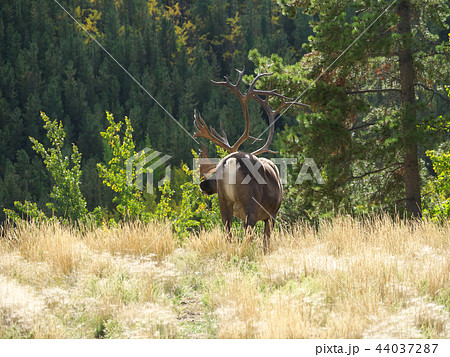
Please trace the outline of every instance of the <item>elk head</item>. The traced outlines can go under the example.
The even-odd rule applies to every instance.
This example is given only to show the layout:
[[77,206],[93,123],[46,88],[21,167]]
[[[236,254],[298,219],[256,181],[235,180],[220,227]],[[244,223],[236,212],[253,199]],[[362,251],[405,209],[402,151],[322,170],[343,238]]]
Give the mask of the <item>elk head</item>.
[[[265,221],[265,227],[263,244],[265,253],[269,248],[269,239],[282,199],[282,187],[278,169],[272,161],[264,158],[258,158],[257,155],[264,153],[276,153],[269,149],[274,133],[275,117],[292,104],[306,106],[280,94],[275,90],[260,90],[255,88],[257,81],[262,77],[271,75],[271,73],[258,73],[250,84],[248,90],[243,94],[239,88],[245,71],[236,70],[239,74],[237,82],[233,85],[226,76],[225,81],[219,82],[212,81],[214,84],[228,88],[236,95],[242,108],[245,122],[245,129],[243,133],[235,143],[231,146],[221,124],[221,135],[212,127],[208,127],[199,113],[194,112],[194,124],[195,130],[194,137],[201,137],[226,150],[229,154],[216,165],[209,163],[200,167],[200,172],[203,179],[199,186],[203,192],[209,195],[217,193],[222,221],[230,236],[232,217],[235,216],[243,221],[245,227],[253,227],[260,220]],[[239,148],[248,138],[257,141],[261,140],[250,135],[250,119],[248,105],[250,98],[260,104],[267,114],[269,121],[269,134],[264,145],[251,153],[239,152]],[[269,106],[269,97],[277,97],[281,103],[275,111]],[[205,160],[208,155],[205,145],[200,156]]]

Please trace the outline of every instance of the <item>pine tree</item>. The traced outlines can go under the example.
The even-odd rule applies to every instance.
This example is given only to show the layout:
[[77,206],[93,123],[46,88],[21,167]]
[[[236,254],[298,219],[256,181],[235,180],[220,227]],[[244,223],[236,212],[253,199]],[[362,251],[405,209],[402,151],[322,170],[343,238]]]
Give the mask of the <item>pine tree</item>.
[[381,205],[399,209],[404,202],[408,212],[415,217],[421,216],[420,185],[418,148],[424,140],[420,130],[430,113],[436,114],[443,97],[443,84],[449,73],[436,64],[448,58],[449,52],[442,49],[446,46],[435,30],[448,27],[445,22],[449,15],[448,2],[439,0],[426,3],[402,0],[395,4],[391,1],[342,1],[338,2],[310,0],[306,1],[282,1],[284,11],[291,14],[301,11],[311,16],[315,35],[309,39],[308,52],[295,66],[285,65],[280,57],[265,58],[254,52],[252,57],[258,66],[275,71],[279,74],[270,78],[272,86],[283,86],[294,97],[302,94],[301,100],[311,105],[310,113],[301,113],[298,118],[298,125],[285,133],[284,151],[291,154],[313,157],[323,169],[328,184],[321,188],[310,184],[303,190],[293,187],[295,195],[308,193],[304,199],[314,207],[322,196],[322,204],[329,209],[343,207],[350,210],[362,210]]

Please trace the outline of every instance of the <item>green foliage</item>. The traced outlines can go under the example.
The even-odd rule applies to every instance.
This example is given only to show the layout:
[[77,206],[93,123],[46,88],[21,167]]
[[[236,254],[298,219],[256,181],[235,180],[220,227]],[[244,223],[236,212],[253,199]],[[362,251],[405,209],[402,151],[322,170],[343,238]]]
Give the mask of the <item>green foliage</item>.
[[[127,181],[126,161],[136,155],[135,148],[135,144],[133,140],[133,129],[129,119],[125,116],[125,131],[121,138],[121,129],[124,123],[120,121],[116,123],[112,114],[106,111],[107,118],[109,125],[105,131],[100,133],[104,139],[107,146],[112,150],[111,154],[112,156],[107,165],[100,163],[97,166],[100,178],[102,178],[104,184],[112,189],[117,194],[112,201],[118,205],[116,207],[123,219],[135,219],[137,218],[148,219],[148,213],[145,212],[145,206],[141,191],[135,185],[131,184],[137,178],[136,165],[132,165],[130,173],[132,182]],[[133,162],[135,164],[139,159]]]
[[43,144],[33,138],[29,138],[33,144],[33,149],[42,157],[45,164],[55,183],[52,191],[50,195],[53,198],[54,202],[47,203],[47,207],[53,211],[58,216],[71,221],[75,222],[80,219],[85,219],[87,213],[86,202],[80,190],[81,166],[81,154],[75,144],[72,144],[72,154],[70,159],[62,153],[64,144],[65,134],[62,123],[56,120],[52,121],[41,111],[41,116],[44,122],[44,127],[47,132],[47,136],[52,146],[46,149]]
[[[152,215],[153,219],[163,220],[168,219],[172,222],[172,226],[180,241],[186,240],[192,232],[198,231],[201,228],[210,229],[220,224],[221,220],[217,196],[209,197],[203,194],[194,179],[194,171],[189,169],[186,164],[182,164],[181,169],[185,176],[185,182],[178,186],[172,189],[168,180],[159,189],[162,193],[160,201],[157,206],[156,210]],[[181,200],[178,204],[174,199],[174,194],[176,191],[181,192]],[[192,151],[193,155],[197,157],[196,153]]]
[[174,190],[171,189],[170,181],[166,181],[163,185],[158,188],[161,193],[161,197],[159,202],[154,213],[152,214],[152,218],[162,221],[169,219],[169,220],[173,218],[174,214],[174,210],[171,204],[172,204],[173,198]]
[[423,211],[424,215],[430,217],[434,220],[446,220],[450,222],[450,152],[445,152],[427,151],[427,155],[431,158],[436,176],[429,179],[424,189],[425,193],[423,205]]
[[[365,207],[390,204],[402,198],[401,177],[398,172],[366,176],[359,180],[348,179],[401,160],[398,153],[401,128],[398,124],[398,93],[345,96],[346,91],[362,89],[388,88],[396,84],[397,60],[394,55],[400,39],[395,33],[397,19],[392,7],[317,82],[312,83],[362,31],[389,5],[392,1],[280,1],[286,6],[275,6],[273,0],[220,2],[209,0],[179,2],[170,0],[86,1],[74,0],[67,8],[87,29],[188,131],[192,131],[191,114],[196,107],[212,126],[218,128],[221,120],[229,138],[238,138],[243,129],[241,108],[235,98],[210,83],[211,79],[236,75],[233,68],[260,67],[276,73],[265,84],[295,98],[310,86],[301,99],[311,105],[311,111],[322,115],[310,118],[302,116],[296,120],[289,111],[276,124],[276,131],[287,125],[285,133],[277,139],[280,148],[297,158],[300,152],[314,159],[327,176],[327,186],[306,188],[292,193],[292,197],[311,197],[312,211],[328,210],[330,206]],[[39,110],[62,120],[68,140],[75,143],[83,156],[82,191],[89,210],[99,205],[111,212],[119,205],[122,212],[113,212],[117,218],[155,210],[157,197],[142,193],[143,202],[130,196],[121,202],[120,194],[103,185],[96,172],[96,163],[109,167],[113,149],[97,133],[105,130],[104,111],[107,107],[118,117],[130,116],[134,129],[133,137],[136,147],[151,147],[172,156],[175,165],[191,160],[190,150],[194,144],[167,116],[83,31],[49,3],[36,0],[5,0],[0,3],[0,167],[0,206],[12,209],[15,201],[36,202],[39,208],[47,202],[53,183],[41,161],[34,157],[28,137],[32,137],[43,143],[47,140],[40,127]],[[434,0],[425,4],[414,0],[414,57],[418,82],[437,92],[442,91],[442,83],[448,83],[448,54],[448,46],[440,43],[439,29],[445,27],[447,6],[444,0]],[[423,103],[420,110],[431,113],[419,118],[423,127],[448,111],[442,101],[429,90],[417,86],[417,95]],[[265,117],[257,105],[250,105],[253,135],[266,129]],[[170,208],[176,211],[183,200],[178,183],[173,182]],[[433,134],[423,149],[434,149],[449,136],[440,134],[439,140]],[[287,9],[296,15],[290,19],[280,14]],[[295,207],[304,203],[293,200],[288,206]],[[321,139],[321,130],[331,137]],[[369,124],[361,130],[350,129]],[[246,56],[253,49],[250,60]],[[120,199],[112,203],[114,195]]]
[[[134,129],[133,138],[137,147],[151,147],[172,156],[176,165],[191,160],[190,151],[194,143],[167,115],[115,62],[108,58],[100,47],[55,4],[38,0],[2,0],[0,4],[0,181],[0,207],[14,208],[14,201],[36,201],[39,207],[46,202],[52,185],[44,167],[34,160],[31,166],[25,164],[25,154],[32,160],[33,151],[28,140],[29,135],[45,143],[45,133],[41,130],[39,111],[45,111],[49,117],[62,119],[68,140],[75,143],[83,156],[82,190],[89,210],[99,205],[111,212],[115,207],[112,203],[114,192],[104,185],[96,173],[96,164],[100,162],[107,167],[110,157],[98,133],[106,129],[104,114],[106,108],[118,117],[130,116]],[[247,59],[248,50],[258,48],[261,53],[276,53],[287,60],[300,58],[302,44],[311,32],[306,16],[300,15],[292,19],[281,16],[281,11],[271,0],[220,2],[208,0],[178,2],[169,0],[87,1],[74,0],[66,4],[66,8],[125,69],[189,131],[193,130],[191,117],[194,109],[198,109],[212,126],[217,128],[221,120],[229,138],[238,137],[243,130],[242,115],[239,103],[209,81],[226,75],[236,75],[233,69],[251,65]],[[256,106],[251,106],[252,129],[261,133],[266,125],[263,115]],[[152,197],[144,193],[148,211]],[[176,191],[174,198],[178,203],[181,198]],[[152,145],[146,144],[147,136]]]
[[4,208],[4,212],[6,213],[6,216],[14,222],[17,223],[23,222],[23,216],[27,218],[36,222],[44,222],[49,220],[49,219],[42,210],[38,209],[37,204],[33,202],[26,201],[23,203],[17,201],[13,203],[15,207],[19,212],[19,213],[13,210]]
[[182,197],[176,221],[174,223],[174,230],[182,240],[187,239],[192,232],[201,225],[199,218],[202,216],[206,209],[204,202],[203,196],[197,184],[193,183],[193,171],[188,168],[184,163],[181,168],[190,179],[179,187],[182,193]]
[[[302,12],[309,15],[314,34],[303,47],[307,52],[298,63],[288,63],[278,55],[264,56],[254,49],[248,56],[261,71],[276,72],[273,76],[263,78],[260,82],[261,88],[279,88],[283,94],[296,98],[310,106],[309,110],[299,113],[295,122],[287,127],[276,140],[277,148],[283,156],[298,158],[299,165],[293,168],[293,177],[297,176],[304,157],[312,157],[326,179],[326,185],[319,185],[309,182],[297,186],[291,181],[287,188],[283,210],[292,220],[302,215],[308,218],[342,210],[361,214],[373,210],[397,212],[403,209],[406,182],[403,167],[405,152],[412,142],[418,143],[420,152],[437,147],[440,142],[448,140],[448,134],[442,133],[448,123],[448,103],[443,96],[443,84],[450,79],[448,69],[448,42],[443,42],[439,30],[448,28],[449,7],[447,1],[438,0],[425,4],[412,0],[411,38],[406,39],[398,34],[398,16],[391,1],[371,2],[367,1],[279,0],[283,12],[292,16]],[[396,50],[406,42],[410,43],[414,50],[415,91],[418,102],[412,110],[415,114],[413,119],[403,102],[399,90],[399,59]],[[425,131],[417,128],[433,128]],[[383,12],[391,4],[389,11]]]
[[[427,156],[431,159],[435,175],[428,178],[424,188],[425,192],[422,205],[424,217],[429,217],[433,220],[438,221],[446,220],[450,221],[450,155],[448,142],[443,144],[440,151],[430,150],[426,152]],[[424,130],[427,132],[439,132],[448,134],[450,131],[450,121],[447,114],[446,116],[440,116],[431,123],[426,123]],[[446,86],[447,96],[450,97],[450,87]],[[450,43],[450,32],[448,35]]]
[[[125,116],[125,131],[121,134],[123,122],[115,122],[113,115],[107,112],[108,128],[101,134],[110,152],[111,158],[106,165],[98,163],[99,174],[105,184],[117,194],[113,199],[117,206],[117,210],[121,215],[121,219],[140,219],[145,221],[151,219],[162,221],[168,220],[172,222],[173,229],[181,241],[186,240],[190,233],[202,227],[210,228],[220,222],[220,214],[218,209],[217,198],[213,199],[212,212],[208,211],[209,199],[202,194],[198,186],[194,181],[194,172],[184,164],[180,167],[184,177],[178,185],[167,180],[159,189],[161,195],[158,204],[153,212],[148,212],[143,198],[142,191],[128,181],[131,177],[131,183],[135,182],[137,174],[136,169],[139,158],[133,161],[133,165],[129,166],[131,176],[127,179],[127,170],[126,166],[127,160],[136,155],[133,137],[133,130],[130,120]],[[180,202],[175,201],[175,193],[180,193]],[[222,157],[227,153],[221,152]]]
[[[86,221],[88,214],[86,207],[86,202],[80,190],[81,166],[81,155],[76,145],[72,144],[72,154],[70,158],[63,155],[64,140],[66,135],[62,123],[56,120],[51,121],[45,113],[41,112],[41,116],[44,123],[44,128],[47,132],[47,136],[51,145],[47,148],[37,140],[30,137],[34,149],[43,159],[44,163],[54,182],[53,191],[49,194],[53,201],[46,204],[56,217],[60,218],[65,222],[76,222],[80,220]],[[39,210],[36,203],[25,201],[25,203],[15,202],[14,205],[18,211],[30,218],[40,221],[48,219],[43,211]],[[21,220],[20,215],[9,209],[4,209],[5,213],[16,222]],[[99,210],[96,210],[92,218],[99,215]]]

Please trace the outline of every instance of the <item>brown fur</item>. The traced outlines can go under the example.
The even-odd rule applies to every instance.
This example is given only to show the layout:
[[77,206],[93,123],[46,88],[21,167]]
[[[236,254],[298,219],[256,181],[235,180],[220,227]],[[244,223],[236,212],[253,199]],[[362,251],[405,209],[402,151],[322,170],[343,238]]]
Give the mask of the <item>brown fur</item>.
[[[276,166],[270,160],[263,158],[258,158],[254,155],[241,152],[237,152],[229,155],[220,161],[215,170],[209,171],[209,177],[204,180],[200,186],[203,192],[209,195],[217,193],[218,197],[222,221],[228,232],[230,232],[232,221],[232,217],[235,216],[244,222],[245,227],[253,228],[258,221],[264,221],[265,225],[263,247],[266,252],[269,248],[269,239],[282,199],[282,187],[278,170]],[[246,165],[249,161],[258,171],[264,183],[259,182]],[[233,173],[235,167],[236,172],[235,179]]]

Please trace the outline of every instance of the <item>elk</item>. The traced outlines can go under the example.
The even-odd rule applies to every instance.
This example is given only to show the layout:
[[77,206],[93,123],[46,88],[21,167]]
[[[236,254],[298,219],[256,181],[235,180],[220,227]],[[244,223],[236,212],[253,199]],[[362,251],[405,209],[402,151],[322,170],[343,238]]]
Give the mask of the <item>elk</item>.
[[[283,194],[279,171],[273,162],[265,158],[258,158],[257,155],[264,153],[277,153],[269,149],[274,133],[275,117],[292,104],[304,105],[282,95],[275,90],[261,90],[254,88],[260,77],[273,75],[270,73],[258,73],[250,84],[248,90],[243,94],[239,88],[245,71],[236,70],[239,74],[237,82],[233,85],[228,78],[221,82],[211,81],[216,85],[229,88],[238,99],[243,111],[245,123],[245,130],[236,142],[231,146],[221,124],[221,135],[213,127],[208,127],[200,114],[195,111],[194,116],[195,137],[202,137],[230,153],[216,165],[210,164],[200,168],[200,173],[203,179],[199,186],[206,195],[218,194],[219,207],[222,221],[228,233],[229,240],[231,236],[231,228],[233,215],[243,221],[245,228],[253,228],[258,221],[264,221],[265,225],[263,243],[264,253],[269,250],[270,237],[282,200]],[[256,141],[261,139],[250,136],[250,117],[248,107],[250,99],[256,101],[266,112],[269,122],[269,134],[264,145],[251,153],[247,153],[238,151],[239,147],[249,139]],[[281,104],[274,111],[269,104],[269,97],[276,97]],[[205,148],[202,152],[202,158],[208,157]]]

